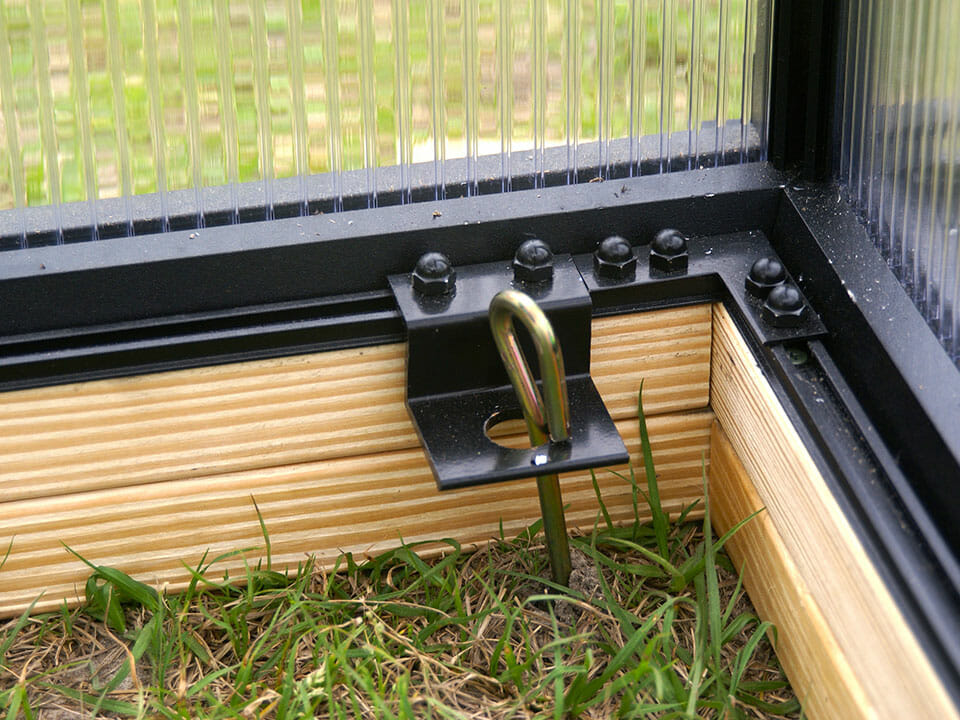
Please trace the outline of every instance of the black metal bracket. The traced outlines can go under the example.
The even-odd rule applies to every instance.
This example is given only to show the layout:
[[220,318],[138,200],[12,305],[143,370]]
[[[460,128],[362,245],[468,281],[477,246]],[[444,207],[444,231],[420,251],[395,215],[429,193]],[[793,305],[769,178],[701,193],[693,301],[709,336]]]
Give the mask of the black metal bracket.
[[[738,305],[751,334],[767,345],[812,340],[827,333],[819,318],[808,306],[797,327],[776,327],[763,319],[763,301],[746,290],[745,281],[756,259],[777,256],[763,231],[692,238],[687,241],[688,264],[684,269],[666,273],[651,266],[645,246],[633,247],[638,266],[633,278],[611,280],[596,273],[592,254],[556,256],[552,281],[532,283],[517,282],[508,261],[459,267],[453,292],[429,296],[414,289],[411,274],[391,275],[388,279],[408,331],[407,405],[440,488],[445,489],[623,463],[629,457],[589,375],[590,329],[594,298],[606,309],[653,307],[727,298]],[[520,417],[519,408],[496,351],[488,325],[488,306],[496,293],[511,286],[532,296],[548,315],[560,339],[568,374],[568,388],[574,415],[571,442],[526,449],[513,449],[496,445],[484,430],[499,420]]]
[[[455,291],[448,294],[429,296],[414,291],[409,273],[388,277],[407,329],[408,349],[407,404],[440,490],[626,463],[630,457],[589,375],[592,306],[589,293],[569,254],[556,256],[552,281],[531,283],[515,282],[509,261],[458,267]],[[496,349],[488,322],[489,301],[500,291],[511,287],[528,293],[546,313],[557,334],[564,356],[572,420],[570,441],[525,449],[506,448],[487,438],[486,429],[501,420],[520,417],[520,409]],[[527,358],[533,358],[531,349],[522,341]]]
[[[815,311],[806,303],[806,311],[797,327],[774,327],[762,317],[763,300],[746,291],[745,282],[754,261],[764,257],[780,258],[762,230],[688,238],[687,243],[687,268],[671,272],[663,272],[650,266],[649,251],[644,245],[633,248],[637,263],[635,276],[627,280],[614,280],[598,276],[594,269],[593,256],[589,254],[575,255],[574,260],[593,299],[596,314],[616,314],[628,308],[632,311],[726,299],[734,303],[739,310],[738,316],[753,337],[759,338],[764,345],[810,340],[826,335],[826,329]],[[796,282],[800,278],[795,278],[786,269],[786,281]]]

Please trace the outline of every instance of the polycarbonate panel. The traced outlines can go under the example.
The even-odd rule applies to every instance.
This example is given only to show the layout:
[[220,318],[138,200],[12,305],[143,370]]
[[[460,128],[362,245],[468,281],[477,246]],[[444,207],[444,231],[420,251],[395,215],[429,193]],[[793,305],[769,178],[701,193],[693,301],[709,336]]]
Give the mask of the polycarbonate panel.
[[[46,242],[102,237],[446,197],[752,161],[765,158],[772,0],[233,0],[0,0],[0,208],[14,208],[0,219],[7,248],[36,243],[30,229],[48,222],[58,230]],[[146,211],[156,222],[141,222]]]
[[960,3],[953,0],[851,0],[846,29],[847,44],[841,61],[838,178],[889,264],[954,359],[960,363],[960,148],[960,60],[955,43],[960,34]]

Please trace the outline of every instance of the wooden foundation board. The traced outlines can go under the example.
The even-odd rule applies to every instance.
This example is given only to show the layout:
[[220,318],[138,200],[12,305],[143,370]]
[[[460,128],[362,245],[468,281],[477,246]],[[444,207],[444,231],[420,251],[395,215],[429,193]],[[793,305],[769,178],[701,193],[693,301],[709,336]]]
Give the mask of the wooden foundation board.
[[711,465],[710,477],[721,527],[728,526],[761,506],[765,513],[732,546],[748,573],[748,592],[764,616],[778,624],[784,665],[810,718],[960,718],[930,663],[832,495],[727,310],[719,304],[715,307],[710,402],[724,435],[715,432],[712,452],[717,452],[718,466]]
[[[0,502],[201,477],[414,448],[420,444],[405,408],[405,344],[386,345],[13,392],[0,395]],[[636,394],[642,379],[645,384],[645,406],[651,415],[707,407],[709,395],[710,306],[703,305],[594,320],[591,349],[592,376],[614,420],[636,416]]]
[[802,700],[805,714],[810,718],[872,718],[866,693],[841,650],[818,605],[812,600],[806,583],[798,571],[742,464],[719,424],[715,422],[711,437],[710,500],[711,518],[718,532],[725,531],[753,513],[761,511],[728,541],[726,548],[736,566],[742,573],[745,588],[759,616],[774,623],[777,629],[775,647],[778,659],[790,679],[792,687]]
[[[263,556],[263,540],[253,503],[255,499],[270,534],[274,566],[294,568],[310,554],[329,566],[342,551],[368,555],[398,544],[448,536],[466,544],[486,541],[501,532],[514,535],[540,517],[534,480],[438,493],[404,405],[405,346],[389,345],[8,393],[0,405],[0,541],[13,540],[12,552],[0,574],[0,615],[17,614],[43,592],[37,611],[80,602],[87,568],[64,549],[63,542],[94,563],[119,568],[144,581],[175,590],[188,582],[187,565],[239,548],[256,548],[218,567],[236,573]],[[710,305],[703,305],[594,320],[592,335],[592,374],[644,481],[639,455],[635,401],[642,381],[665,505],[676,513],[702,495],[702,464],[709,451]],[[597,518],[598,507],[589,472],[561,478],[570,526],[590,527]],[[611,516],[627,522],[633,517],[632,492],[625,482],[602,470],[597,475]]]

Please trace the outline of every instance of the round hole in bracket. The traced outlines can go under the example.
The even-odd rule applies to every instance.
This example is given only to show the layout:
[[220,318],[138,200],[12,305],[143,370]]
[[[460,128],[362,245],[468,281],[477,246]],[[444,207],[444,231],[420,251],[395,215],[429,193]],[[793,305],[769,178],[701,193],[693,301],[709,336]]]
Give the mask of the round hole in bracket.
[[484,432],[487,438],[496,445],[512,449],[527,449],[532,447],[530,442],[526,424],[519,408],[494,412],[484,423]]

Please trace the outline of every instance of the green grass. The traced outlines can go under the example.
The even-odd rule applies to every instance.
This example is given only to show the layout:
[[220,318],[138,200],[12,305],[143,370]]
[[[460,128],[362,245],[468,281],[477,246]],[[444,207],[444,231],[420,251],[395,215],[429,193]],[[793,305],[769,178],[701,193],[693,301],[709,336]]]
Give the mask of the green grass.
[[[798,715],[800,709],[775,660],[768,639],[773,627],[757,619],[721,546],[729,536],[713,537],[708,503],[704,503],[702,522],[688,522],[690,508],[672,523],[654,503],[654,522],[615,526],[602,503],[593,531],[572,539],[574,566],[569,589],[552,584],[537,522],[516,538],[499,538],[475,553],[465,552],[455,540],[444,540],[446,552],[427,559],[417,554],[418,544],[406,544],[360,564],[345,554],[332,570],[322,570],[308,560],[290,578],[275,571],[269,559],[234,578],[217,572],[219,557],[192,569],[190,586],[177,596],[160,593],[117,570],[93,565],[83,608],[34,617],[28,612],[0,627],[0,709],[3,717],[39,717],[40,710],[57,705],[116,717],[326,717],[337,718],[584,717],[745,718]],[[641,423],[645,459],[652,460],[645,428]],[[655,475],[651,472],[647,494],[657,496]],[[630,475],[635,499],[645,495]]]

